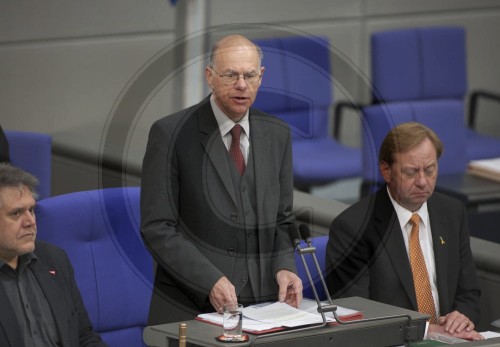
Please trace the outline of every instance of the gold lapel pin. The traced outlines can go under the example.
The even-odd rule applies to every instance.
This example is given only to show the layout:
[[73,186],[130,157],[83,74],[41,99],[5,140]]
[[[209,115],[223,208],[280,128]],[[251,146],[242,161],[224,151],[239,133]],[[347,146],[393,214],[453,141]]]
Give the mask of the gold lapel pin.
[[441,236],[438,238],[440,238],[441,244],[442,245],[446,244],[445,243],[445,242]]

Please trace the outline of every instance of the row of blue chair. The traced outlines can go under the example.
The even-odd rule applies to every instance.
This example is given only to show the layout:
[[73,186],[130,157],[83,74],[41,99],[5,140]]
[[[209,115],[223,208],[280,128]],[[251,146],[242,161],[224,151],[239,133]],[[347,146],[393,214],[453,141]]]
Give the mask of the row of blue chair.
[[[330,62],[333,50],[325,37],[289,37],[254,40],[264,51],[263,65],[267,68],[254,106],[276,115],[288,122],[293,130],[293,144],[294,176],[296,187],[308,189],[312,186],[350,177],[362,177],[365,182],[380,182],[377,155],[383,137],[394,125],[408,121],[419,121],[433,128],[443,140],[446,151],[440,163],[440,172],[445,173],[464,173],[469,160],[500,157],[500,139],[479,134],[472,127],[475,123],[475,108],[479,99],[485,97],[495,100],[500,100],[496,94],[483,92],[473,93],[471,110],[469,114],[469,127],[465,123],[465,96],[467,92],[467,77],[465,31],[463,27],[431,27],[396,29],[373,33],[371,37],[371,62],[373,103],[369,105],[350,104],[353,109],[362,110],[362,148],[353,148],[342,145],[336,138],[330,135],[330,109],[333,102],[333,91],[334,79]],[[341,112],[348,103],[342,102],[337,104],[334,120],[336,125],[340,124]],[[340,134],[337,127],[332,134]]]
[[[65,249],[74,267],[77,282],[94,328],[111,347],[134,346],[145,346],[142,339],[142,331],[147,325],[148,312],[153,286],[153,259],[143,244],[140,233],[140,216],[139,212],[140,188],[135,187],[109,188],[60,195],[41,200],[36,207],[38,238],[59,246]],[[314,298],[310,283],[307,278],[301,259],[297,255],[296,260],[299,275],[303,281],[305,297]],[[323,272],[327,236],[313,238],[313,245],[317,247],[319,262]],[[319,284],[318,273],[313,271],[313,281]],[[315,265],[309,256],[307,261],[311,270]],[[323,289],[317,286],[322,299],[326,297]]]

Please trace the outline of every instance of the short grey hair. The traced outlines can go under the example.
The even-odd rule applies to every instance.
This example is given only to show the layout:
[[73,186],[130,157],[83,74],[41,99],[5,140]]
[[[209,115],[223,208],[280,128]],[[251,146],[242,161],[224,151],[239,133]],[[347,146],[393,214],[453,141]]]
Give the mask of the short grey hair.
[[21,188],[25,186],[29,189],[35,198],[37,197],[36,189],[39,183],[37,178],[31,174],[19,168],[7,163],[0,163],[0,190],[6,188]]

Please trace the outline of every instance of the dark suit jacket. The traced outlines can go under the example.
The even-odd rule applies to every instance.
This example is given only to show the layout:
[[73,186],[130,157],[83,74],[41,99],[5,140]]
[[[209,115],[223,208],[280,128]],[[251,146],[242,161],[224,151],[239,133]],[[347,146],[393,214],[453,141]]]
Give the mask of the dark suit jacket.
[[10,162],[9,148],[7,139],[4,132],[3,131],[2,127],[0,125],[0,163],[3,162]]
[[[155,279],[155,290],[150,309],[150,324],[164,323],[193,318],[200,311],[214,309],[206,306],[210,290],[222,276],[227,276],[233,284],[241,280],[233,270],[246,258],[244,241],[239,237],[242,226],[233,222],[239,213],[227,158],[227,150],[223,143],[208,97],[199,104],[159,120],[152,125],[143,164],[141,198],[141,230],[145,243],[159,265]],[[250,130],[250,154],[254,157],[257,225],[248,227],[258,234],[260,272],[250,273],[251,280],[258,288],[254,295],[263,300],[277,299],[278,289],[274,276],[279,269],[295,270],[295,263],[287,229],[292,220],[293,186],[290,130],[285,122],[251,108],[249,116]],[[157,300],[159,295],[163,295],[163,300]]]
[[[105,347],[106,345],[92,328],[78,288],[73,276],[73,269],[65,252],[60,248],[37,240],[35,251],[38,260],[30,266],[51,308],[56,326],[61,338],[61,346],[70,347],[83,346]],[[17,323],[13,309],[2,286],[0,286],[0,347],[16,347],[23,346],[21,331]],[[50,274],[51,270],[55,270],[55,275]]]
[[[417,305],[411,270],[399,222],[385,186],[381,190],[353,205],[336,218],[331,225],[326,257],[327,279],[330,292],[336,297],[358,296],[417,311]],[[479,306],[480,291],[471,251],[466,212],[465,208],[461,202],[448,196],[435,192],[428,201],[428,210],[432,234],[440,309],[441,316],[455,310],[464,314],[477,325],[480,317]]]

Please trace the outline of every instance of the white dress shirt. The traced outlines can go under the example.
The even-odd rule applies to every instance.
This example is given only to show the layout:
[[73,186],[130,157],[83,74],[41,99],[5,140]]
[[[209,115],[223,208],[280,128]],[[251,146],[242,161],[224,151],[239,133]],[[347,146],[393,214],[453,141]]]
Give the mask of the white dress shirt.
[[242,119],[237,123],[236,123],[227,116],[224,113],[219,107],[215,101],[213,95],[212,95],[210,99],[211,105],[216,119],[218,124],[222,139],[228,151],[230,147],[232,140],[231,130],[235,124],[240,124],[243,130],[240,136],[240,146],[246,165],[248,162],[248,155],[250,147],[249,136],[250,138],[249,116],[249,112],[248,110]]
[[433,249],[433,242],[427,206],[427,202],[424,203],[419,210],[412,212],[408,210],[396,202],[392,197],[389,190],[388,191],[389,196],[397,214],[398,218],[400,224],[405,245],[408,256],[409,258],[409,241],[412,225],[409,221],[413,213],[417,213],[420,217],[419,234],[420,243],[425,261],[430,281],[431,289],[436,310],[436,317],[440,317],[439,304],[439,298],[437,288],[437,283],[435,261]]

